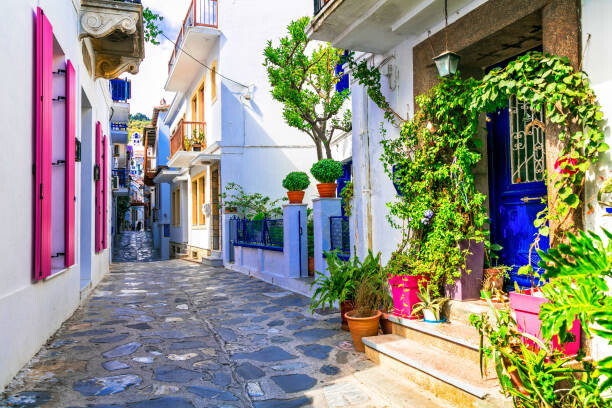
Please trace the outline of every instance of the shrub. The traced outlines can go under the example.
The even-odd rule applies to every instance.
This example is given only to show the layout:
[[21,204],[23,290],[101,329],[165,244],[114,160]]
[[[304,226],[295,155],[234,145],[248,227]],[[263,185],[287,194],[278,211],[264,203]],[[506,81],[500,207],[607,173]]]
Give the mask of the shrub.
[[306,189],[310,185],[310,181],[308,175],[303,172],[290,172],[285,178],[282,183],[283,187],[290,191],[301,191]]
[[331,159],[323,159],[313,164],[310,171],[314,178],[321,183],[335,183],[337,179],[341,177],[343,173],[342,163]]

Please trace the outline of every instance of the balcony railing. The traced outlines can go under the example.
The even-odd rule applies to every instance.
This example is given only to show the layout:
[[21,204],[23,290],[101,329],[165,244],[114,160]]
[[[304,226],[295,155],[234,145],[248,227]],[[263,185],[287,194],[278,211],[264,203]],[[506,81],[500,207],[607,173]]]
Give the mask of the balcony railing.
[[181,120],[180,121],[176,129],[171,138],[171,157],[178,151],[200,151],[206,148],[206,122],[189,122]]
[[113,187],[116,188],[125,188],[126,186],[126,169],[124,168],[120,168],[118,169],[114,169],[112,170],[112,174],[113,178],[117,177],[118,178],[118,182],[116,187],[114,183]]
[[113,79],[109,81],[110,83],[110,88],[112,100],[116,102],[127,102],[131,97],[131,81],[127,79]]
[[127,131],[128,125],[127,123],[119,122],[111,122],[111,130],[116,131]]
[[316,15],[324,8],[326,4],[334,0],[314,0],[314,15]]
[[218,4],[217,0],[192,0],[183,23],[180,31],[175,42],[175,46],[168,65],[168,71],[170,71],[175,62],[187,31],[191,26],[194,26],[218,28]]

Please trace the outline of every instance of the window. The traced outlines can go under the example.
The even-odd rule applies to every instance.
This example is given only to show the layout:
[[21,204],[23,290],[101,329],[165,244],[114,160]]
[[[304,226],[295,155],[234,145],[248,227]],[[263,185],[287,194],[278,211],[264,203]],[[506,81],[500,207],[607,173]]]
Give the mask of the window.
[[180,203],[181,205],[180,196],[180,187],[177,187],[172,193],[172,225],[175,226],[180,226]]
[[545,133],[544,129],[545,117],[544,109],[536,112],[527,101],[519,101],[515,96],[511,96],[509,104],[510,139],[512,183],[516,184],[543,181],[545,178],[546,164],[545,147]]
[[198,121],[203,122],[205,121],[204,116],[204,80],[198,90],[197,100],[198,108]]
[[215,102],[217,98],[217,85],[216,83],[217,79],[217,75],[216,71],[217,67],[217,63],[215,61],[212,65],[211,72],[211,102]]
[[192,190],[191,194],[192,206],[192,223],[195,227],[195,225],[205,225],[205,215],[202,208],[205,203],[205,187],[206,173],[204,172],[192,178]]
[[197,97],[195,96],[194,95],[191,101],[191,117],[193,122],[197,122],[198,121],[197,112]]

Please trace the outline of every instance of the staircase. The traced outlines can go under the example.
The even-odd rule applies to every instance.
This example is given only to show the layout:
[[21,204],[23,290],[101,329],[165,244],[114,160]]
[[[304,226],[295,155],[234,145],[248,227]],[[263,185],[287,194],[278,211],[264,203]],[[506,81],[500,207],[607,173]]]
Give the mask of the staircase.
[[481,377],[479,365],[479,336],[475,329],[469,325],[469,314],[488,312],[488,306],[483,302],[476,301],[466,302],[458,302],[452,301],[447,308],[448,323],[436,324],[390,316],[393,326],[393,334],[363,338],[368,358],[380,366],[411,382],[413,388],[430,393],[436,399],[454,407],[493,408],[511,408],[512,403],[501,395],[494,367],[490,364],[488,373]]

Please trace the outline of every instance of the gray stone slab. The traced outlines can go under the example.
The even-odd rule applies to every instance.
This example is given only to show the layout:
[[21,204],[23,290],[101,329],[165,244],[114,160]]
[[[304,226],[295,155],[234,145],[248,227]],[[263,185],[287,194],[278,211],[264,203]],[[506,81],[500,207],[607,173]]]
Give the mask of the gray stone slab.
[[102,367],[109,371],[113,371],[128,368],[131,366],[117,360],[110,360],[112,361],[107,361],[102,363]]
[[316,328],[314,329],[308,329],[303,331],[295,332],[294,336],[303,341],[307,341],[309,342],[316,341],[331,337],[339,333],[337,330]]
[[225,401],[237,401],[238,399],[235,395],[227,391],[219,390],[214,388],[199,386],[189,386],[186,390],[203,398]]
[[312,404],[313,402],[312,398],[303,396],[302,397],[291,399],[275,399],[260,401],[253,402],[254,408],[300,408]]
[[121,392],[133,385],[139,385],[143,379],[136,375],[130,374],[126,374],[122,375],[107,377],[99,377],[78,381],[73,384],[73,389],[85,396],[100,396],[114,394]]
[[185,383],[202,377],[202,373],[196,371],[190,370],[175,366],[169,365],[165,365],[156,367],[155,366],[154,373],[154,379],[159,381],[170,382]]
[[294,359],[298,357],[290,354],[281,348],[276,346],[269,346],[253,352],[248,353],[237,353],[232,356],[235,359],[248,359],[257,361],[268,362],[280,361]]
[[127,408],[194,408],[194,405],[188,400],[184,398],[179,397],[163,396],[163,397],[147,400],[129,403],[124,406]]
[[260,378],[265,376],[265,372],[259,368],[248,362],[247,362],[238,366],[236,370],[237,374],[241,377],[246,380],[252,380]]
[[109,336],[107,337],[91,338],[90,337],[89,342],[99,344],[110,343],[114,343],[119,342],[125,340],[128,336],[128,334],[119,334],[117,335]]
[[316,379],[304,374],[291,374],[287,375],[273,376],[271,378],[284,392],[289,393],[293,393],[302,391],[310,389],[316,385],[317,381]]
[[103,358],[112,358],[130,355],[140,348],[141,344],[137,342],[132,342],[117,347],[102,354]]
[[326,360],[333,347],[319,344],[309,344],[307,345],[298,345],[296,348],[302,352],[306,356],[315,358],[321,360]]

